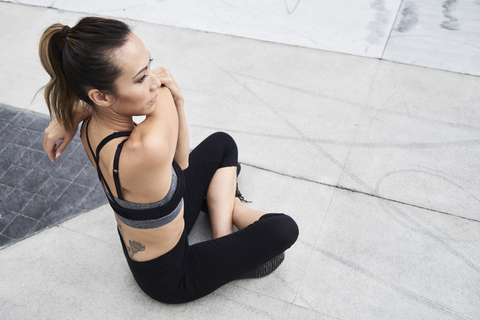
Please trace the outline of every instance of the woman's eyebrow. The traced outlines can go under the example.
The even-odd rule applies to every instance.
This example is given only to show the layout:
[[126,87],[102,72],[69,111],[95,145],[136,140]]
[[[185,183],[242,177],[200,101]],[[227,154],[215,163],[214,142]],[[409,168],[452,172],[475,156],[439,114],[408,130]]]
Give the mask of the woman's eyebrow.
[[146,70],[147,70],[148,66],[145,67],[136,74],[132,79],[136,78],[136,77]]

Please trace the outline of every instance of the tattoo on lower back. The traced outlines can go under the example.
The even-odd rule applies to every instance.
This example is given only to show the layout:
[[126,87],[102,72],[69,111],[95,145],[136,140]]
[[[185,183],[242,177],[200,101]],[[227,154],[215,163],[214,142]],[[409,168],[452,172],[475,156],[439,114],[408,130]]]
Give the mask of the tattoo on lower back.
[[[129,255],[132,260],[137,261],[134,257],[135,254],[137,253],[145,250],[145,246],[141,243],[136,241],[130,240],[129,239],[129,244],[125,243],[127,250],[128,255]],[[118,227],[123,239],[124,239],[124,236],[120,225],[118,225]]]
[[133,259],[133,255],[134,255],[139,252],[145,250],[145,246],[140,243],[140,242],[129,240],[129,242],[128,251],[131,258]]

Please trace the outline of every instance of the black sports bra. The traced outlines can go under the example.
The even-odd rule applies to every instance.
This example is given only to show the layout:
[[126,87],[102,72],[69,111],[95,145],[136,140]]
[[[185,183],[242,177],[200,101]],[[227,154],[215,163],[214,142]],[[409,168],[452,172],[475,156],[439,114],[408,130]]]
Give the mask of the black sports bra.
[[109,187],[104,178],[99,166],[99,154],[102,148],[110,141],[117,138],[130,136],[131,131],[116,132],[104,138],[97,147],[96,153],[94,153],[89,140],[88,133],[88,128],[91,117],[86,121],[85,135],[90,151],[94,158],[97,170],[98,176],[101,182],[108,200],[111,206],[121,221],[127,225],[135,228],[144,229],[150,229],[159,227],[167,224],[172,221],[177,217],[181,210],[183,202],[183,195],[185,188],[185,182],[183,172],[175,160],[173,160],[172,169],[172,180],[170,188],[165,198],[157,202],[145,204],[130,202],[123,199],[119,177],[118,167],[120,154],[126,139],[119,143],[114,157],[113,170],[113,176],[118,198],[114,197]]

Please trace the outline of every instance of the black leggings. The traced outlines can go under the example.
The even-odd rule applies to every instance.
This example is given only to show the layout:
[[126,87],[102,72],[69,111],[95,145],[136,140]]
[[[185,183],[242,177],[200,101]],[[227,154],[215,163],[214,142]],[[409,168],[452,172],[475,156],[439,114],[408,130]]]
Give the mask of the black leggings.
[[198,216],[204,202],[209,184],[217,169],[232,166],[237,166],[238,162],[237,148],[235,142],[227,133],[215,133],[206,139],[192,151],[189,157],[189,167],[184,171],[186,183],[184,214],[185,228],[180,240],[172,250],[161,256],[150,261],[138,262],[131,260],[122,241],[124,252],[135,279],[142,290],[152,298],[165,303],[185,303],[203,297],[225,284],[240,277],[273,258],[289,248],[296,240],[298,236],[298,228],[293,219],[283,214],[266,214],[254,223],[241,230],[220,238],[195,244],[190,246],[187,238]]

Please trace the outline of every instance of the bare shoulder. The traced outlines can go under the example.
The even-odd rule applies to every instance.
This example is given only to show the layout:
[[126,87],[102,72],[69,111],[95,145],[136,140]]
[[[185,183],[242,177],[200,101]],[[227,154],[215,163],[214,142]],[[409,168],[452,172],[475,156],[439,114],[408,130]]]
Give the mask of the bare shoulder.
[[171,138],[166,135],[158,135],[153,139],[150,137],[140,134],[135,134],[135,128],[131,135],[124,145],[121,158],[121,163],[125,164],[123,168],[128,167],[137,173],[140,171],[160,169],[166,166],[170,166],[173,160],[174,152],[174,146],[171,140]]
[[163,199],[168,191],[171,179],[171,169],[173,158],[173,154],[167,138],[163,137],[159,137],[155,145],[150,144],[143,140],[136,139],[132,132],[133,137],[128,139],[124,145],[119,162],[119,177],[121,184],[123,196],[125,200],[138,203],[152,203]]
[[178,137],[178,121],[175,110],[171,111],[169,100],[173,101],[170,93],[163,90],[159,90],[159,98],[154,113],[147,115],[146,119],[135,127],[127,141],[125,143],[121,154],[119,166],[121,184],[125,199],[131,201],[141,203],[148,203],[157,201],[163,198],[168,191],[171,180],[171,168],[175,153]]
[[153,159],[165,159],[171,163],[173,159],[178,138],[178,118],[172,96],[168,88],[161,87],[157,91],[157,101],[154,109],[151,113],[147,115],[145,120],[135,127],[125,145],[127,152],[140,161],[150,161]]

